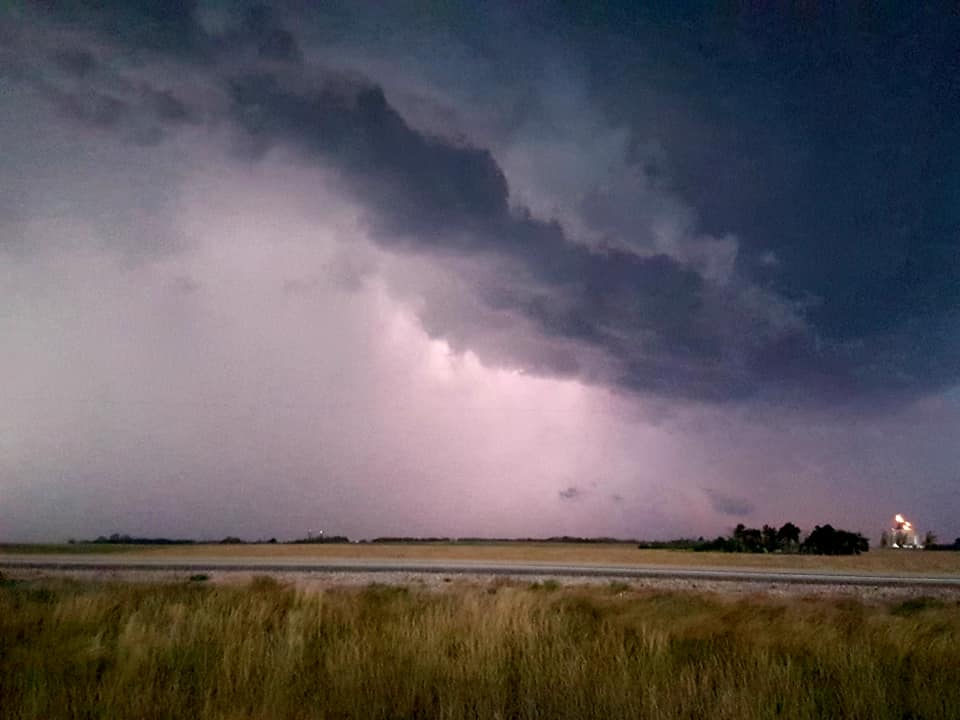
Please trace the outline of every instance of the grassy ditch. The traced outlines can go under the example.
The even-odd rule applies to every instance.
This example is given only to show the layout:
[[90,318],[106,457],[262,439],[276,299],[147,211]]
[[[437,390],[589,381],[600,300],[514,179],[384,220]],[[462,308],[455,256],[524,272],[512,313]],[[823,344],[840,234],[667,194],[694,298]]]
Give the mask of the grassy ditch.
[[960,603],[918,598],[896,604],[874,605],[843,599],[726,598],[692,593],[638,592],[624,586],[567,588],[498,583],[428,591],[389,586],[301,592],[264,578],[242,587],[189,582],[163,585],[87,584],[48,581],[0,583],[0,718],[666,718],[955,718],[960,702]]

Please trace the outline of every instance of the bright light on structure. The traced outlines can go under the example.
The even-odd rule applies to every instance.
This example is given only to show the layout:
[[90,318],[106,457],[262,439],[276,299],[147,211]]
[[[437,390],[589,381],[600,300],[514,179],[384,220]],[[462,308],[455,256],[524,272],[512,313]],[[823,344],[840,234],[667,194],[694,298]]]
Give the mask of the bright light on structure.
[[899,513],[894,516],[894,526],[889,532],[890,544],[891,548],[922,549],[922,545],[918,535],[912,523],[906,519],[902,514]]

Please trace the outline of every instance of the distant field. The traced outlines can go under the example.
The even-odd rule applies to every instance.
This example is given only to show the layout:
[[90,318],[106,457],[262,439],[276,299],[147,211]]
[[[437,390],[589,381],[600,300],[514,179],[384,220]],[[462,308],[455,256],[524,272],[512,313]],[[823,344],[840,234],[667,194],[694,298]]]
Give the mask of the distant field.
[[786,718],[956,719],[960,700],[960,604],[919,598],[893,604],[867,604],[846,599],[746,597],[735,600],[706,594],[642,592],[621,584],[591,588],[496,582],[479,585],[453,585],[431,592],[388,585],[299,592],[265,578],[246,586],[211,586],[198,582],[158,585],[0,582],[0,715],[6,720],[32,720],[82,717],[303,719],[310,718],[570,718],[708,718],[719,720]]
[[6,554],[105,554],[121,552],[125,553],[144,550],[146,546],[119,545],[98,543],[60,543],[54,544],[0,543],[0,555]]
[[363,558],[424,560],[493,560],[507,562],[527,562],[589,564],[729,567],[884,572],[930,574],[960,574],[960,553],[911,551],[875,550],[859,556],[835,557],[802,555],[740,554],[667,550],[641,550],[630,544],[516,543],[479,544],[442,543],[432,544],[236,545],[201,545],[138,549],[152,557],[227,558]]
[[941,552],[874,550],[859,556],[834,557],[805,555],[720,553],[676,550],[642,550],[631,544],[589,544],[506,542],[502,543],[373,543],[285,545],[281,544],[212,544],[152,546],[91,544],[57,545],[0,545],[0,554],[52,554],[125,553],[128,557],[216,559],[270,558],[285,559],[348,559],[352,558],[410,560],[490,561],[562,564],[650,565],[685,567],[738,567],[754,569],[770,569],[875,572],[879,573],[960,575],[960,552]]

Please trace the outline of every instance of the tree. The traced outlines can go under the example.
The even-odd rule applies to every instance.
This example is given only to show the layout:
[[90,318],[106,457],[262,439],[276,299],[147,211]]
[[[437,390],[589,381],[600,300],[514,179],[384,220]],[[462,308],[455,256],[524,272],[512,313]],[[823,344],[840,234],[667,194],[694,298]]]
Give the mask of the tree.
[[929,547],[936,546],[938,538],[936,534],[932,531],[928,530],[925,535],[923,543],[924,547]]
[[761,530],[754,528],[747,528],[741,523],[736,526],[734,533],[734,537],[741,552],[763,552],[763,538]]
[[859,533],[854,533],[833,528],[830,524],[822,526],[816,526],[803,544],[803,550],[814,554],[839,555],[859,554],[869,550],[869,541]]
[[767,552],[775,552],[782,548],[778,540],[777,529],[765,523],[762,528],[762,539],[763,549]]
[[787,522],[777,531],[777,536],[778,542],[783,549],[793,551],[800,545],[800,536],[801,532],[800,528],[791,522]]

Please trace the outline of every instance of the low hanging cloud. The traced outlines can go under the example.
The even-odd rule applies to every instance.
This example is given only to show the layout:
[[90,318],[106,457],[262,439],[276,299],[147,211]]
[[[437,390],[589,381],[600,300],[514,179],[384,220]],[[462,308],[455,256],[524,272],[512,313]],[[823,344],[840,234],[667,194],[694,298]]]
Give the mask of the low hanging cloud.
[[750,515],[755,511],[755,507],[748,499],[727,494],[715,489],[707,488],[702,492],[706,495],[713,510],[720,514],[735,517],[746,517]]
[[570,486],[558,492],[558,494],[561,500],[570,501],[578,500],[582,497],[582,493],[580,489],[575,486]]

